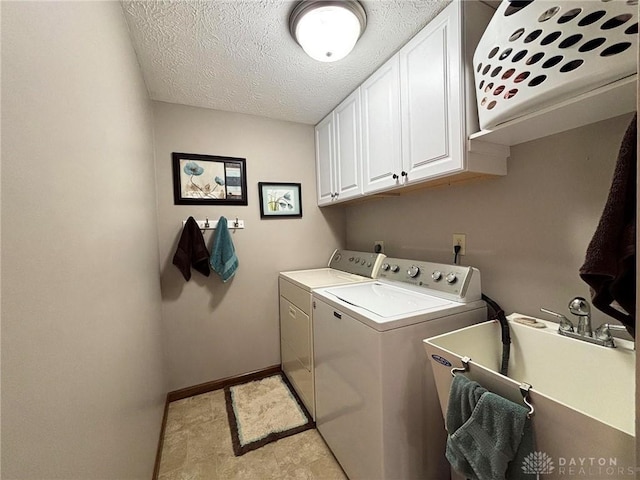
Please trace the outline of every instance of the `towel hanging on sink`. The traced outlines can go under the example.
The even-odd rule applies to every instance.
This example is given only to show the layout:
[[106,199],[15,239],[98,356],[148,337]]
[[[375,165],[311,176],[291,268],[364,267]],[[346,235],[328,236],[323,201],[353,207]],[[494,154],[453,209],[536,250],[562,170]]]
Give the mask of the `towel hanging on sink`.
[[470,480],[528,479],[521,467],[527,456],[534,451],[534,443],[531,422],[527,417],[527,409],[522,406],[488,391],[476,382],[468,379],[463,375],[456,375],[452,381],[446,417],[446,426],[448,433],[446,448],[446,457],[454,469]]
[[[636,253],[636,206],[637,112],[625,133],[620,147],[611,187],[599,224],[587,249],[585,261],[580,270],[580,276],[591,288],[591,296],[593,305],[603,312],[621,322],[632,336],[635,336],[635,303],[636,277],[635,273]],[[625,312],[615,307],[617,303]]]

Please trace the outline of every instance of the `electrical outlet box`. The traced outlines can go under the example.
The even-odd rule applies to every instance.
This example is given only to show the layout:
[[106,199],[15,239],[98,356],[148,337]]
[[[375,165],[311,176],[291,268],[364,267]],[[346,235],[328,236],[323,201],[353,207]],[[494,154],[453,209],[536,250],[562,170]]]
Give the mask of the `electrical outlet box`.
[[374,252],[377,253],[384,253],[384,241],[374,241]]
[[466,255],[466,234],[460,234],[454,233],[453,236],[453,247],[457,246],[458,244],[461,248],[459,254],[460,255]]

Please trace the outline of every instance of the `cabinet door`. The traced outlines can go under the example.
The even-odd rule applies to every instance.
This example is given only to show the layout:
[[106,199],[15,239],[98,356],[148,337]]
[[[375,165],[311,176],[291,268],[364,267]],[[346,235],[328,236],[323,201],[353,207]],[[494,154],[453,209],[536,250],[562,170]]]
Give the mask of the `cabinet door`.
[[315,127],[316,167],[317,191],[318,205],[323,205],[331,203],[335,197],[334,164],[334,130],[333,113],[331,113]]
[[337,200],[344,200],[362,195],[361,163],[360,108],[360,89],[357,89],[334,110],[335,152],[335,173]]
[[464,94],[460,87],[462,73],[460,35],[460,4],[453,2],[404,47],[399,52],[400,61],[403,165],[407,175],[405,182],[409,183],[450,173],[464,168],[461,101]]
[[401,152],[399,70],[398,56],[395,55],[372,75],[361,87],[362,115],[362,126],[363,190],[367,193],[387,189],[398,185],[401,172]]

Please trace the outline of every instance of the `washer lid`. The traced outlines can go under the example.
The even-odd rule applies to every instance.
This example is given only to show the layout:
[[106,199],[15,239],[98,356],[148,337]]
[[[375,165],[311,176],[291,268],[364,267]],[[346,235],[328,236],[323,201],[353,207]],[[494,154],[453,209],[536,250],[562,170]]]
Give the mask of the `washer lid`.
[[377,282],[325,289],[325,291],[333,295],[344,302],[364,309],[384,318],[411,314],[416,312],[437,309],[452,304],[450,301]]
[[372,281],[372,279],[365,277],[330,268],[322,268],[318,269],[302,270],[296,271],[280,272],[280,276],[289,280],[296,284],[302,288],[309,290],[318,288],[349,284],[366,281]]

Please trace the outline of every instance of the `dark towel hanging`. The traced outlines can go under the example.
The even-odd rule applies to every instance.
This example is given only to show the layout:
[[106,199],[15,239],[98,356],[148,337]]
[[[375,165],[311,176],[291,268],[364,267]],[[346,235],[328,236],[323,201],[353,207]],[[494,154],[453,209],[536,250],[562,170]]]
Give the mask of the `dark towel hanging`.
[[[599,224],[587,249],[585,261],[580,270],[580,276],[591,288],[591,296],[593,305],[603,312],[621,322],[633,337],[635,333],[635,302],[636,278],[635,274],[636,252],[636,206],[637,112],[624,135],[620,148],[610,191]],[[616,302],[625,312],[615,307]]]
[[173,260],[173,264],[177,266],[182,273],[186,281],[189,281],[191,277],[191,267],[208,277],[210,273],[209,264],[209,254],[201,231],[197,223],[193,217],[189,217],[184,226]]

